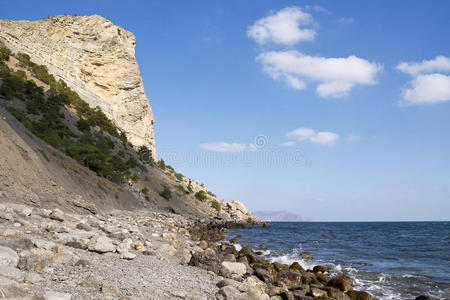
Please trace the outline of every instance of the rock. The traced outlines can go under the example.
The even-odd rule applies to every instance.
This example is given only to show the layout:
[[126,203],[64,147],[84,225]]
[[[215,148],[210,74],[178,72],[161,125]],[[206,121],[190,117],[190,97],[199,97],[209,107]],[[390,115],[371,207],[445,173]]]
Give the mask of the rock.
[[260,290],[261,294],[267,294],[269,291],[268,286],[263,282],[255,276],[248,276],[243,282],[243,284],[251,288]]
[[[127,134],[128,141],[138,148],[143,145],[149,148],[150,156],[156,160],[156,153],[153,129],[154,116],[145,93],[142,80],[135,57],[135,49],[136,39],[132,33],[116,25],[99,15],[86,16],[60,15],[34,21],[20,21],[0,20],[0,39],[14,52],[22,52],[31,56],[34,62],[46,65],[50,74],[54,75],[56,80],[62,79],[93,108],[98,106],[119,129]],[[53,45],[60,45],[56,49]]]
[[322,289],[312,288],[310,291],[310,295],[314,297],[318,297],[327,296],[327,291],[321,290]]
[[252,300],[270,300],[270,298],[267,294],[263,292],[259,289],[254,288],[250,288],[247,292],[247,299]]
[[193,253],[191,259],[188,265],[197,266],[214,272],[219,274],[220,266],[219,260],[215,252],[210,248],[206,249],[206,250]]
[[313,258],[312,254],[308,253],[300,253],[299,256],[300,258],[307,259],[313,259]]
[[337,288],[341,290],[342,291],[348,291],[353,289],[351,283],[343,277],[338,277],[330,280],[327,284],[327,286],[329,286]]
[[322,283],[326,285],[330,280],[330,278],[325,275],[321,273],[318,273],[316,276],[317,279]]
[[112,242],[109,238],[105,236],[100,235],[98,236],[93,236],[90,240],[88,246],[88,250],[91,251],[99,253],[113,252],[115,251],[115,247],[112,243]]
[[167,254],[171,256],[173,256],[177,254],[177,250],[172,246],[168,244],[161,244],[157,249],[158,252]]
[[348,295],[336,288],[330,287],[323,287],[323,289],[327,291],[327,294],[328,296],[337,300],[350,300],[350,298]]
[[199,247],[202,248],[204,250],[206,250],[208,247],[208,243],[206,241],[202,240],[201,242],[200,240]]
[[132,246],[133,242],[131,239],[124,239],[122,242],[117,245],[117,252],[122,254],[123,253],[128,252],[131,248],[131,244]]
[[136,256],[136,254],[128,252],[125,252],[120,254],[120,258],[127,260],[131,260],[135,258]]
[[228,285],[234,285],[236,281],[229,279],[224,279],[220,281],[215,285],[220,288],[221,288]]
[[362,291],[356,291],[351,290],[346,292],[346,293],[350,298],[352,300],[371,300],[373,299],[371,295],[369,293]]
[[19,261],[19,257],[15,251],[8,247],[0,246],[0,266],[8,266],[17,267]]
[[237,275],[241,277],[247,272],[245,264],[238,262],[231,262],[225,261],[221,263],[226,272],[228,272],[233,275],[233,274]]
[[143,245],[143,243],[138,241],[138,242],[133,243],[132,246],[135,250],[140,251],[144,251],[148,249]]
[[433,297],[431,296],[422,295],[418,296],[414,299],[417,300],[437,300],[440,298]]
[[64,214],[60,209],[56,208],[49,214],[49,218],[55,220],[62,222],[66,219],[65,215]]
[[229,285],[222,287],[219,291],[219,295],[222,295],[224,298],[224,300],[242,300],[247,299],[249,298],[244,295],[241,295],[240,291],[238,289],[231,285]]
[[88,267],[92,264],[87,260],[83,259],[78,260],[75,264],[75,266],[81,267],[83,267],[81,268]]
[[118,288],[114,285],[110,284],[103,284],[101,287],[101,292],[104,294],[116,295],[120,293]]
[[300,273],[304,273],[305,271],[303,267],[297,262],[293,262],[289,268],[291,271]]
[[76,226],[77,229],[87,231],[91,231],[92,229],[89,225],[81,222],[82,223],[78,223]]
[[331,268],[326,266],[316,265],[318,266],[314,266],[313,271],[315,273],[321,272],[323,273],[330,272]]
[[73,264],[76,260],[77,262],[77,257],[70,251],[61,246],[57,246],[59,247],[55,248],[55,252],[56,252],[52,259],[53,263],[66,264]]
[[49,290],[44,292],[44,299],[47,300],[69,300],[72,298],[70,294],[57,292],[55,291]]
[[42,281],[43,279],[38,273],[32,272],[26,272],[24,276],[24,281],[30,283],[35,284]]
[[179,257],[181,262],[181,264],[185,265],[188,264],[192,256],[189,250],[185,249],[183,249],[178,252],[177,257]]
[[24,276],[23,272],[12,266],[0,266],[0,276],[10,279],[18,281],[22,281],[24,277]]
[[88,288],[97,289],[100,287],[99,279],[94,275],[90,275],[84,279],[80,284],[80,286]]

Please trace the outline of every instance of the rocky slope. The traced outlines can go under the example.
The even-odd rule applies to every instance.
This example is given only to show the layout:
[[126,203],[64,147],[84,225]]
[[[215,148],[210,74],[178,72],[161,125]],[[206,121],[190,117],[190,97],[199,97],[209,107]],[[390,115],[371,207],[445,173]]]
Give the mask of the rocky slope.
[[22,21],[0,20],[0,40],[14,52],[22,52],[29,55],[36,63],[47,66],[49,72],[58,79],[62,79],[86,101],[92,107],[98,106],[120,129],[126,133],[130,141],[137,147],[143,145],[147,146],[152,151],[152,155],[156,160],[156,152],[153,127],[154,117],[147,98],[145,94],[142,80],[134,54],[136,39],[132,33],[112,23],[108,20],[98,15],[91,16],[55,16],[35,21]]

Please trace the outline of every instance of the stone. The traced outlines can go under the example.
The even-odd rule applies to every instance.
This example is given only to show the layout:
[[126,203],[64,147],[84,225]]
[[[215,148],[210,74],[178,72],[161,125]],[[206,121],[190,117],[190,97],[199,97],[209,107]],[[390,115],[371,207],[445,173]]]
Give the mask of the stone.
[[132,33],[116,25],[99,15],[86,16],[64,15],[58,15],[35,21],[22,21],[0,20],[0,40],[14,52],[22,52],[31,56],[34,62],[47,66],[49,73],[54,75],[57,81],[61,78],[93,108],[98,106],[119,129],[127,134],[128,140],[136,147],[145,146],[150,149],[150,154],[156,161],[156,152],[153,127],[154,119],[153,113],[145,93],[142,78],[135,57],[135,49],[136,39]]
[[336,288],[330,287],[323,287],[322,289],[327,291],[328,298],[329,297],[338,300],[350,300],[350,298],[348,295]]
[[136,254],[128,252],[124,252],[120,254],[120,258],[127,260],[131,260],[135,258],[136,256]]
[[38,273],[32,272],[26,272],[24,276],[24,281],[30,283],[35,284],[42,281],[43,279]]
[[60,209],[56,208],[49,214],[49,218],[55,220],[62,222],[66,219],[66,218],[64,214]]
[[91,288],[94,289],[98,289],[100,286],[99,280],[96,276],[91,274],[92,275],[87,276],[80,284],[81,287]]
[[111,239],[105,236],[100,235],[98,236],[93,236],[90,240],[88,246],[88,250],[94,252],[100,253],[113,252],[115,251],[115,247],[112,243]]
[[128,252],[131,248],[131,244],[132,246],[133,242],[131,239],[125,239],[120,243],[118,244],[116,249],[118,253],[123,253]]
[[71,300],[71,298],[72,298],[70,294],[57,292],[52,290],[49,290],[44,292],[44,299],[47,300]]
[[438,300],[440,299],[435,297],[424,295],[420,295],[416,297],[415,296],[415,300]]
[[71,264],[77,261],[77,257],[70,251],[61,246],[59,246],[55,248],[55,254],[52,259],[53,263],[64,264]]
[[323,273],[330,272],[331,268],[326,266],[325,266],[318,265],[313,267],[313,272],[316,273],[321,272]]
[[77,224],[76,227],[77,229],[87,231],[91,231],[92,229],[89,225],[81,222]]
[[85,268],[83,267],[88,267],[92,264],[87,260],[83,259],[79,259],[75,264],[75,266]]
[[132,246],[135,250],[139,251],[143,251],[147,250],[147,249],[142,242],[138,241],[138,242],[133,243]]
[[224,279],[220,281],[215,285],[219,288],[221,288],[228,285],[232,285],[236,282],[234,280],[228,279]]
[[224,300],[242,300],[247,299],[249,298],[245,296],[247,295],[241,295],[240,291],[235,287],[231,285],[229,285],[222,287],[219,291],[219,295],[222,295],[224,298]]
[[260,290],[262,294],[267,294],[269,291],[268,286],[263,282],[255,276],[248,276],[243,282],[243,284],[251,288]]
[[177,257],[181,258],[180,259],[181,264],[185,265],[188,264],[192,256],[189,250],[187,249],[183,249],[179,251],[178,252]]
[[161,244],[157,249],[158,252],[167,254],[171,256],[173,256],[177,254],[177,250],[172,246],[168,244]]
[[297,262],[293,262],[289,268],[291,271],[295,272],[304,273],[305,271],[303,267]]
[[233,275],[233,274],[237,275],[241,277],[246,273],[247,269],[245,264],[238,262],[233,262],[225,261],[221,263],[226,272],[228,272]]
[[10,279],[18,281],[22,281],[24,277],[24,276],[23,272],[12,266],[0,266],[0,276]]
[[351,290],[346,292],[346,293],[350,298],[352,300],[371,300],[373,299],[371,295],[369,293],[362,291],[356,291]]
[[318,297],[327,296],[327,291],[321,290],[322,289],[312,288],[310,291],[310,295],[314,297]]
[[0,266],[8,266],[17,267],[17,266],[19,262],[19,257],[15,251],[8,247],[0,246]]
[[327,284],[327,286],[329,286],[337,288],[341,290],[342,291],[348,291],[353,289],[351,283],[343,277],[339,277],[335,278],[332,278]]
[[312,254],[308,253],[300,253],[299,256],[300,258],[307,259],[313,259],[313,258]]
[[208,248],[208,243],[206,241],[202,240],[201,242],[200,240],[199,247],[202,248],[204,250]]
[[101,288],[101,292],[104,294],[115,295],[119,294],[120,292],[117,286],[110,284],[102,284]]

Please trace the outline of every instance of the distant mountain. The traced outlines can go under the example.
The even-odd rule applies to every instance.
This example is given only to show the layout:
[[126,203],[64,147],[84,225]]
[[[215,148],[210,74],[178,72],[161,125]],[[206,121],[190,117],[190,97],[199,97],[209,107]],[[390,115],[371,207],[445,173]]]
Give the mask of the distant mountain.
[[252,215],[253,215],[260,219],[264,221],[271,221],[286,222],[305,221],[309,221],[301,216],[287,211],[257,211],[252,213]]

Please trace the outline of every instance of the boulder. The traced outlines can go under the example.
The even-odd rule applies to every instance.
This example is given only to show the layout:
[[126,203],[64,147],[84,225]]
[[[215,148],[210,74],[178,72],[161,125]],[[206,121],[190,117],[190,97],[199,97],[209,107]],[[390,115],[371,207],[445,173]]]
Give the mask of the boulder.
[[331,279],[327,284],[327,286],[334,287],[339,289],[342,291],[349,291],[353,289],[351,284],[346,278],[342,277],[338,277]]
[[112,242],[108,237],[100,235],[96,236],[93,236],[90,240],[88,244],[88,250],[94,252],[100,253],[113,252],[115,251],[115,247]]
[[49,291],[45,291],[44,295],[44,299],[47,300],[71,300],[72,298],[72,296],[70,294],[57,292],[52,290],[47,290]]
[[136,256],[136,254],[128,252],[125,252],[120,254],[120,258],[127,260],[131,260],[135,258]]
[[321,290],[322,289],[312,288],[310,291],[310,295],[314,297],[318,297],[327,296],[327,291]]
[[17,267],[17,266],[19,262],[19,257],[15,251],[8,247],[0,246],[0,266],[8,266]]
[[313,259],[313,258],[312,254],[308,253],[300,253],[299,256],[300,258],[307,259]]
[[222,262],[223,269],[228,273],[237,275],[241,277],[245,274],[247,269],[246,268],[245,264],[238,262],[233,262],[226,261]]
[[23,272],[12,266],[0,266],[0,276],[3,277],[14,280],[18,281],[22,281],[24,277],[24,276]]
[[172,246],[168,244],[161,244],[157,249],[158,252],[167,254],[171,256],[173,256],[177,254],[177,250]]
[[32,272],[26,272],[24,276],[24,281],[28,283],[35,284],[42,281],[43,279],[38,273]]
[[60,209],[56,208],[49,214],[49,218],[55,220],[62,222],[66,219],[65,215],[64,214]]
[[303,267],[297,262],[293,262],[289,268],[291,271],[300,273],[304,273],[305,271]]
[[316,265],[318,266],[314,266],[313,271],[315,273],[322,272],[320,273],[330,272],[331,268],[326,266]]
[[371,295],[369,293],[362,291],[356,291],[350,290],[349,292],[348,290],[346,294],[350,297],[351,300],[371,300],[373,299]]

